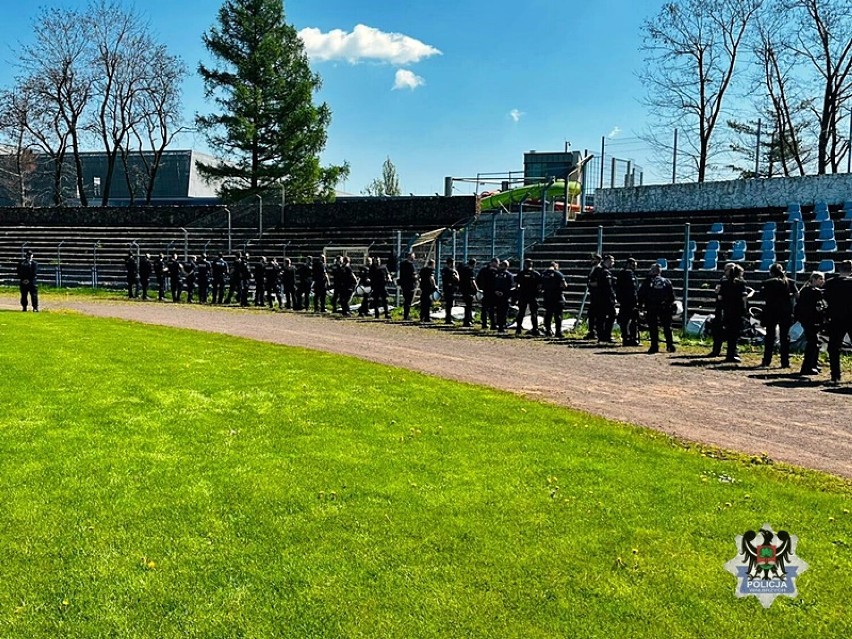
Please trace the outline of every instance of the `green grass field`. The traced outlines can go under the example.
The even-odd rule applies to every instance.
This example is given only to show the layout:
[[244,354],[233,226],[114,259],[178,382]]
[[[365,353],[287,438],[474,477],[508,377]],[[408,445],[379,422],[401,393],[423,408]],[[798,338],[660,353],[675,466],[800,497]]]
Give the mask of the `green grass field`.
[[[201,637],[667,637],[847,638],[852,631],[847,602],[852,585],[852,489],[847,481],[677,442],[660,434],[494,391],[340,357],[208,334],[88,318],[68,313],[26,314],[0,311],[0,407],[0,558],[0,638]],[[765,523],[799,536],[799,552],[811,567],[798,581],[799,599],[781,597],[767,610],[755,598],[735,599],[735,580],[722,566],[736,554],[734,536]]]

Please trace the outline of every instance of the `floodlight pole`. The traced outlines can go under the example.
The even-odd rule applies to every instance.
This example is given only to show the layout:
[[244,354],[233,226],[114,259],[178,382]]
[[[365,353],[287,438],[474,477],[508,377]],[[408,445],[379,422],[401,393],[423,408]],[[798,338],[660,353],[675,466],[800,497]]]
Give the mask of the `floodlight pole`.
[[57,288],[61,288],[62,283],[61,260],[61,249],[66,240],[62,240],[59,244],[57,248],[57,259],[56,280],[56,284]]

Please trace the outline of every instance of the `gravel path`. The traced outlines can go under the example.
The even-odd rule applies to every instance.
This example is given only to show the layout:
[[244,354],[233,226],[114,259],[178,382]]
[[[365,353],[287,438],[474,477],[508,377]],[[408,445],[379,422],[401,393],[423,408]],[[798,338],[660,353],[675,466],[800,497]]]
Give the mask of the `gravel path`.
[[[66,308],[90,315],[207,331],[343,354],[456,380],[494,387],[626,422],[642,425],[683,438],[809,467],[852,478],[852,426],[848,410],[852,404],[852,386],[832,388],[824,386],[824,376],[818,380],[799,379],[789,371],[755,369],[678,353],[649,356],[640,348],[604,348],[582,342],[503,338],[435,325],[428,327],[270,311],[134,302],[69,300],[47,304],[45,309]],[[0,298],[0,308],[17,308],[13,297]]]

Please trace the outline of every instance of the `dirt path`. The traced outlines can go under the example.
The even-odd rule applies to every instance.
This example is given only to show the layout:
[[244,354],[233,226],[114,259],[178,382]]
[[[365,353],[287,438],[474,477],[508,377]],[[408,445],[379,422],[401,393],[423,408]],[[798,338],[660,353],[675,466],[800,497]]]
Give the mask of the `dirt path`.
[[[489,337],[441,327],[424,327],[289,313],[167,304],[71,300],[43,304],[44,308],[67,308],[91,315],[214,332],[337,353],[462,381],[490,386],[631,423],[647,426],[679,437],[805,466],[852,478],[852,387],[827,388],[822,382],[797,378],[789,371],[739,368],[694,356],[679,354],[647,356],[641,348],[600,348],[589,343]],[[0,308],[17,308],[13,297],[0,298]]]

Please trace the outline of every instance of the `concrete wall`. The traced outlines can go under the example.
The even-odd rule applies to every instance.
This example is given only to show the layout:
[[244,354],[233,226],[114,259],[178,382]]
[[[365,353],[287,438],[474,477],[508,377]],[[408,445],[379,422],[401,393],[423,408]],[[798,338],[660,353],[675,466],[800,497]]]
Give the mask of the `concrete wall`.
[[668,185],[653,185],[629,188],[599,189],[595,192],[595,213],[687,211],[785,207],[791,203],[798,203],[804,206],[812,206],[818,202],[824,202],[831,206],[840,205],[847,201],[852,201],[852,174],[833,174],[783,178],[756,179]]

